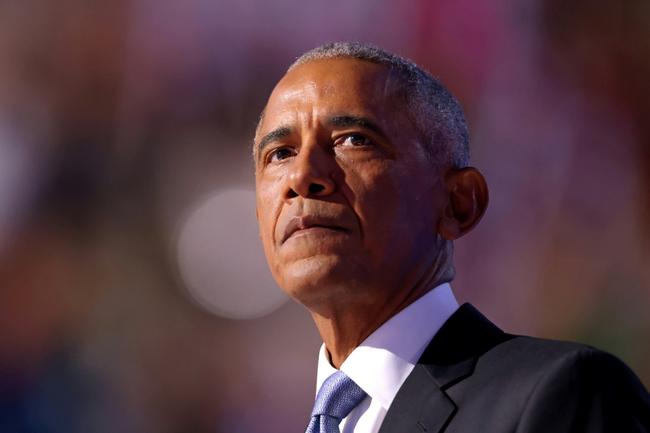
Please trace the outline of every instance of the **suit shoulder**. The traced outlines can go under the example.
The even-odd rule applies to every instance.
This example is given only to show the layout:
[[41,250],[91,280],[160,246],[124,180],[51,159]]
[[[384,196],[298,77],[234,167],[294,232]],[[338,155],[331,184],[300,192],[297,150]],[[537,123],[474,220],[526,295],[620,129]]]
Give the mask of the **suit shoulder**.
[[[510,340],[510,347],[503,348],[511,351],[518,360],[523,374],[529,377],[527,394],[522,399],[522,413],[518,431],[534,431],[533,427],[549,423],[545,420],[555,417],[554,424],[550,431],[568,431],[580,424],[579,431],[615,431],[636,432],[641,425],[646,429],[650,426],[650,396],[638,378],[626,364],[614,355],[587,345],[528,337],[515,337]],[[558,417],[557,413],[565,413],[565,417]]]
[[600,394],[624,396],[633,394],[641,407],[650,408],[650,395],[633,371],[622,361],[612,354],[584,344],[522,336],[513,336],[509,340],[495,347],[478,360],[476,371],[480,374],[482,370],[503,384],[526,389],[532,394],[544,393],[548,390],[562,390],[563,394],[579,392],[582,396]]
[[[504,430],[521,432],[554,431],[638,431],[633,425],[650,426],[650,395],[633,372],[614,355],[587,345],[577,343],[509,335],[505,341],[493,347],[478,358],[473,375],[447,390],[453,400],[468,410],[476,411],[489,400],[492,411],[487,420],[482,420],[482,424],[501,425],[506,420],[512,423]],[[470,431],[473,427],[463,422],[458,422]],[[590,427],[575,427],[587,423]]]
[[546,339],[527,336],[509,335],[508,339],[485,354],[485,362],[490,362],[498,359],[502,363],[517,365],[519,370],[529,369],[528,374],[535,372],[535,375],[548,374],[544,372],[557,370],[561,371],[567,369],[589,373],[595,370],[601,373],[607,371],[632,373],[625,363],[612,354],[588,345],[574,342]]
[[570,357],[587,357],[614,356],[603,351],[588,345],[575,342],[547,339],[528,336],[506,334],[510,337],[503,344],[494,347],[494,351],[500,356],[505,355],[516,358],[520,362],[530,362],[534,364],[544,363],[559,359]]

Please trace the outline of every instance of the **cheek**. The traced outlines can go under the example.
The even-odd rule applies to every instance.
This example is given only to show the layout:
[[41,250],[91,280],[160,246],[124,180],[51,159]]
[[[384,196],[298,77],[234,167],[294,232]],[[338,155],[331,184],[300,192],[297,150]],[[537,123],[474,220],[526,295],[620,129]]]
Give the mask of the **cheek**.
[[274,200],[275,196],[270,189],[257,185],[256,206],[257,216],[258,220],[259,234],[267,254],[271,251],[269,249],[273,244],[273,233],[277,216],[277,200]]
[[361,212],[375,214],[384,214],[390,211],[389,206],[400,202],[402,197],[406,192],[400,182],[400,177],[395,175],[395,169],[393,165],[386,161],[381,161],[370,164],[366,164],[363,169],[352,173],[346,179],[349,186],[353,193],[353,199],[358,205]]
[[274,234],[275,220],[274,215],[270,206],[262,204],[262,210],[260,210],[260,200],[258,200],[258,215],[259,235],[268,266],[273,276],[277,279],[278,273],[278,268],[280,261],[274,239]]
[[436,230],[435,212],[436,206],[432,185],[420,176],[428,176],[419,170],[397,170],[394,166],[384,170],[368,171],[350,180],[351,189],[356,192],[353,205],[364,231],[365,243],[373,243],[372,247],[381,249],[385,252],[397,247],[415,243],[419,240],[426,242],[430,241]]
[[379,170],[375,171],[368,170],[349,177],[348,182],[351,192],[351,204],[356,214],[364,236],[364,244],[372,243],[375,248],[380,244],[386,243],[396,223],[400,220],[399,216],[403,192],[398,182],[388,172]]

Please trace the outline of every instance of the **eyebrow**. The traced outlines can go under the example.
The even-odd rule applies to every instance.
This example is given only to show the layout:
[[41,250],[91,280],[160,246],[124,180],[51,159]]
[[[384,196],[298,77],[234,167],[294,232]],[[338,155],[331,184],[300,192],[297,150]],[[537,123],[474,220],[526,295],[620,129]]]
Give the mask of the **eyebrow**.
[[[368,118],[364,117],[349,115],[338,115],[332,117],[328,120],[328,124],[335,127],[342,128],[355,126],[372,131],[385,138],[385,134],[377,124]],[[256,147],[258,159],[261,155],[263,149],[273,142],[288,136],[293,132],[291,128],[287,126],[281,126],[266,134],[262,137]]]
[[261,154],[262,150],[272,142],[286,137],[290,135],[292,131],[289,127],[285,126],[281,126],[273,130],[262,137],[259,142],[257,146],[257,151],[258,159]]
[[354,116],[348,115],[341,115],[329,118],[329,123],[333,126],[342,128],[354,126],[360,127],[374,132],[380,135],[385,137],[385,134],[382,130],[376,123],[369,119],[365,117]]

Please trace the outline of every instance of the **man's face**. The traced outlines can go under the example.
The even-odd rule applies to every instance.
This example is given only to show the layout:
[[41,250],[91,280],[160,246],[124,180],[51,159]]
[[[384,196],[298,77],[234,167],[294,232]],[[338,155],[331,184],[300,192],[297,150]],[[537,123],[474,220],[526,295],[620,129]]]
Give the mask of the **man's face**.
[[394,78],[388,68],[368,62],[344,58],[312,61],[297,67],[286,74],[271,94],[255,138],[256,184],[256,199],[261,239],[272,274],[280,286],[291,296],[308,306],[326,302],[350,302],[373,303],[384,302],[393,294],[413,287],[430,266],[436,251],[436,227],[443,204],[443,187],[439,171],[428,157],[416,131],[395,91]]

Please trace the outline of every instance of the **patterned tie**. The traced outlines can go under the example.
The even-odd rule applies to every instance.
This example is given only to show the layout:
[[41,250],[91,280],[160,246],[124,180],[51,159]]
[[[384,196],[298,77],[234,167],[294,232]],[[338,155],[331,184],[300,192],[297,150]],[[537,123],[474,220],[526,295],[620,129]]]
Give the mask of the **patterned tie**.
[[339,424],[367,394],[343,372],[338,371],[327,378],[319,390],[312,413],[312,417],[305,433],[340,433]]

